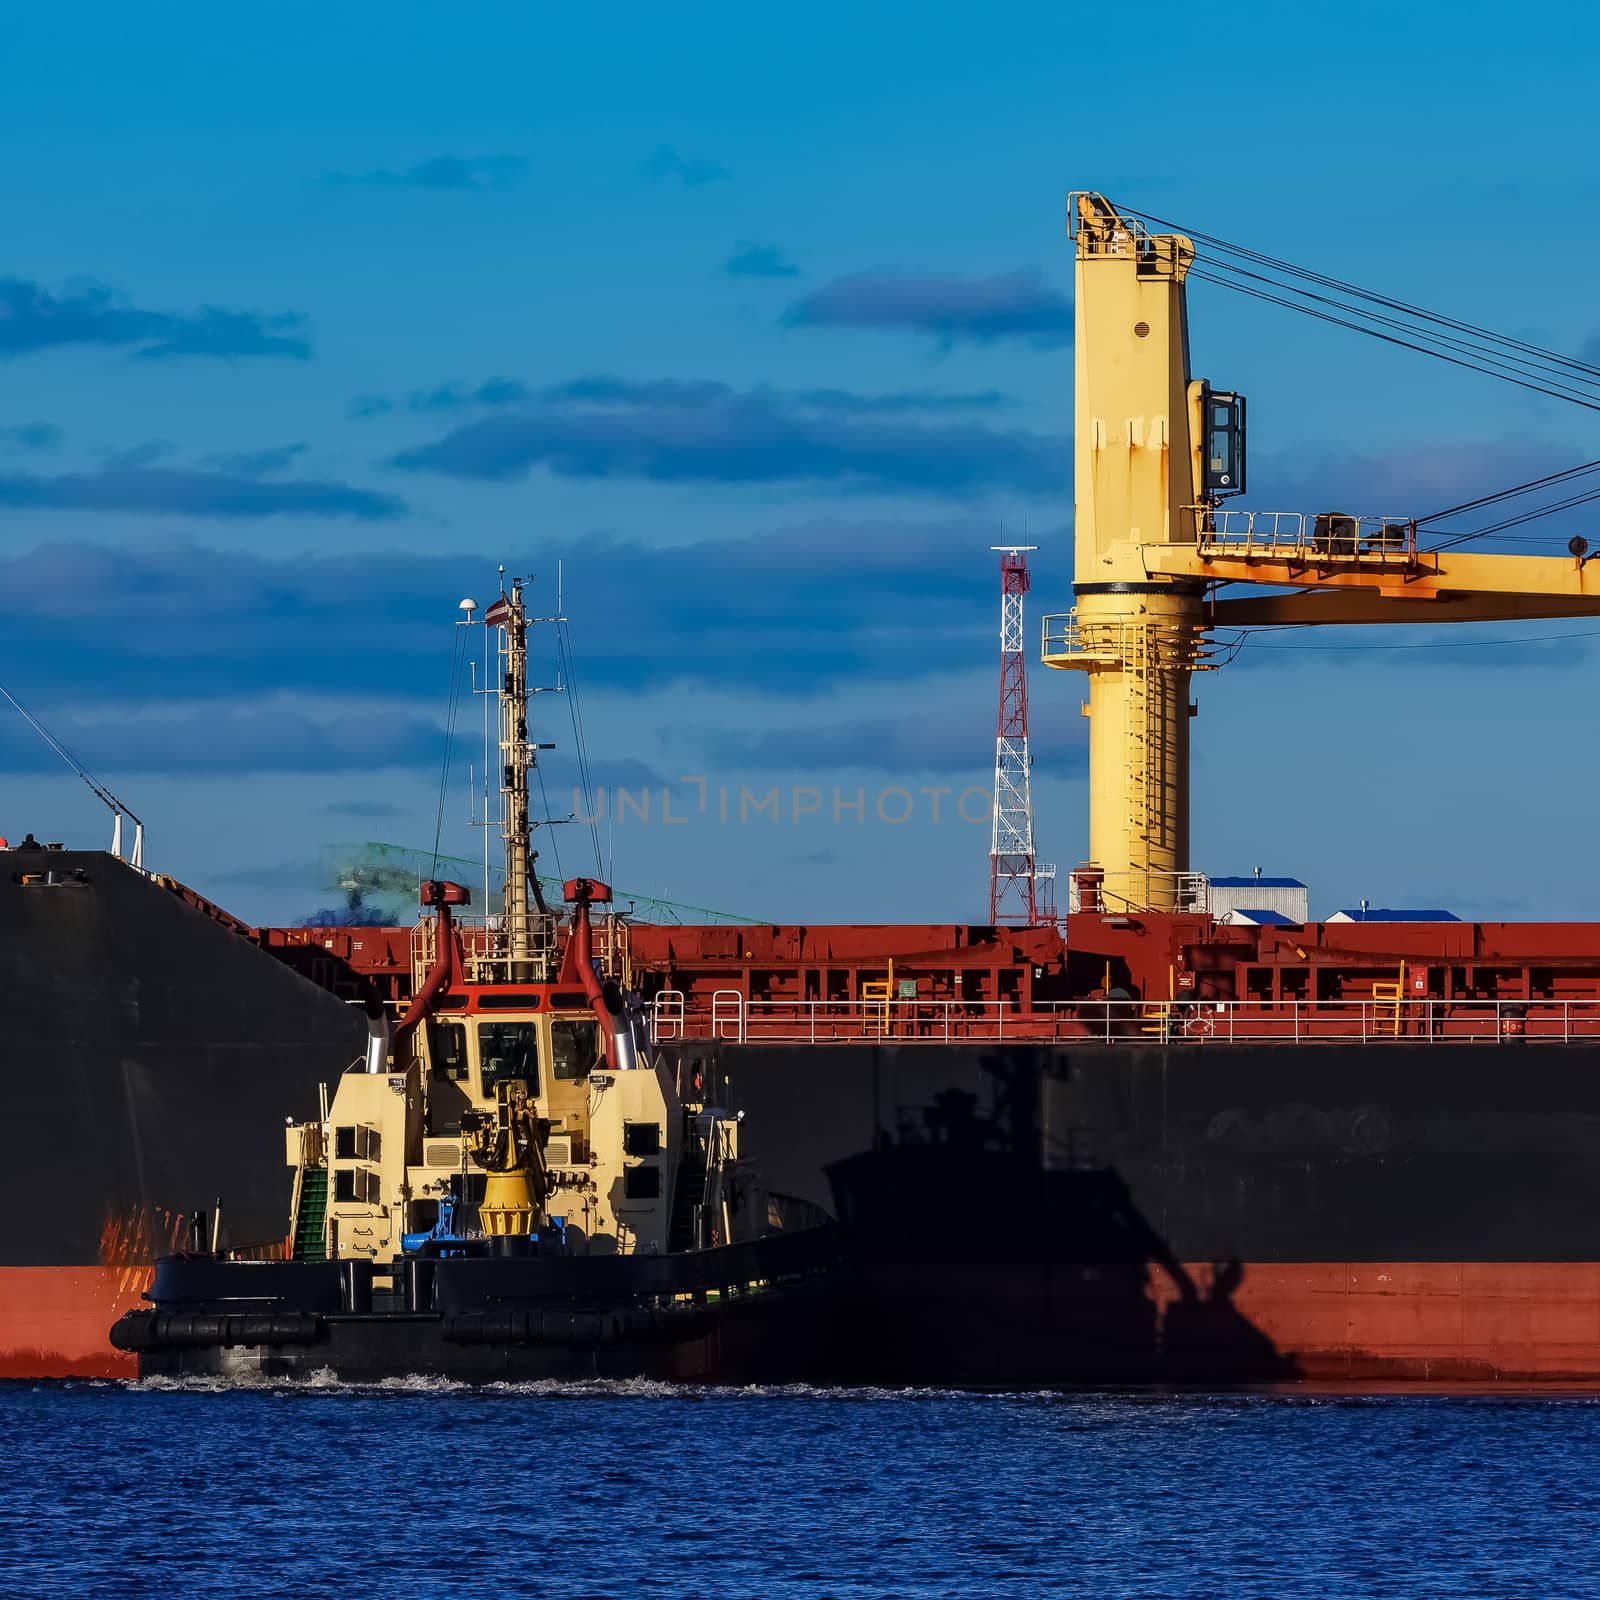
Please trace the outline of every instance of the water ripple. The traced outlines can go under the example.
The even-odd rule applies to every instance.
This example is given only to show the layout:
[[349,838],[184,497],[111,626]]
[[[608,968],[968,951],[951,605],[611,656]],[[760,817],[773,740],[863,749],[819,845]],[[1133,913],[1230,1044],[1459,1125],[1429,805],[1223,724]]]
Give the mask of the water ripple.
[[1590,1469],[1600,1438],[1596,1399],[1331,1395],[989,1394],[929,1390],[679,1389],[653,1383],[525,1383],[474,1388],[426,1379],[349,1386],[325,1376],[295,1383],[0,1384],[0,1417],[12,1467],[0,1505],[0,1593],[7,1595],[276,1597],[331,1592],[421,1600],[436,1596],[743,1597],[930,1600],[934,1597],[1091,1597],[1095,1600],[1580,1600],[1600,1594],[1591,1548],[1600,1502]]

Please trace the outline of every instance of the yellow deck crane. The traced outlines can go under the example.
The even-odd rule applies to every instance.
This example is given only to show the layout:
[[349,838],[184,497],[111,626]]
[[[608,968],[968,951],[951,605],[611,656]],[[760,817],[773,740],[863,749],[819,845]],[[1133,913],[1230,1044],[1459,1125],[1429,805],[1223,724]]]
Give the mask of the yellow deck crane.
[[[1600,570],[1590,571],[1580,539],[1568,559],[1418,549],[1417,524],[1404,518],[1222,510],[1220,502],[1244,488],[1245,404],[1242,395],[1214,390],[1189,373],[1186,286],[1196,246],[1181,234],[1153,234],[1096,193],[1077,193],[1069,200],[1069,225],[1076,243],[1075,605],[1070,615],[1044,618],[1043,664],[1088,673],[1090,859],[1073,878],[1077,909],[1172,911],[1201,908],[1189,864],[1189,734],[1191,673],[1212,668],[1212,627],[1432,622],[1600,615]],[[1291,591],[1246,598],[1212,598],[1219,585],[1244,583]]]

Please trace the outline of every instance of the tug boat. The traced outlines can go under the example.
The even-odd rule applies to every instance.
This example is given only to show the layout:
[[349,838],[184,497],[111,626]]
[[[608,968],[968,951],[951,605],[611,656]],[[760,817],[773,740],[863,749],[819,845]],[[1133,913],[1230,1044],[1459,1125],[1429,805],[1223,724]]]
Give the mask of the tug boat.
[[417,961],[426,974],[396,1025],[380,997],[369,999],[367,1051],[341,1073],[315,1119],[287,1124],[284,1147],[293,1178],[287,1238],[280,1250],[221,1250],[202,1213],[189,1219],[189,1249],[157,1260],[148,1306],[125,1313],[110,1331],[113,1347],[136,1356],[140,1376],[290,1377],[324,1371],[352,1381],[416,1374],[479,1381],[599,1376],[694,1381],[781,1381],[804,1370],[808,1352],[825,1343],[839,1246],[821,1207],[769,1192],[759,1166],[743,1153],[744,1117],[715,1105],[694,1062],[651,1055],[645,1010],[628,986],[625,923],[609,914],[597,941],[594,912],[613,903],[608,885],[581,877],[563,885],[570,917],[550,911],[534,877],[527,775],[537,756],[527,734],[526,615],[518,581],[483,616],[500,634],[501,819],[506,858],[504,913],[478,926],[457,917],[471,894],[454,881],[423,882]]

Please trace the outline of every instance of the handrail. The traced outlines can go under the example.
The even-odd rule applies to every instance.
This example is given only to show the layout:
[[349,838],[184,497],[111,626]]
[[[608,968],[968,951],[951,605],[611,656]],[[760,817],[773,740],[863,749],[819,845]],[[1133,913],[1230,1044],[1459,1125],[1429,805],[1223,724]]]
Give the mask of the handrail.
[[1025,1008],[1015,1001],[946,999],[782,1000],[749,999],[734,990],[718,990],[706,1005],[689,1006],[672,1022],[680,1031],[654,1034],[655,1041],[705,1039],[730,1043],[819,1044],[860,1042],[927,1043],[1048,1039],[1113,1044],[1363,1043],[1380,1044],[1600,1042],[1600,1000],[1482,1000],[1400,999],[1247,1001],[1104,999],[1039,1002]]
[[1192,506],[1198,528],[1198,547],[1234,555],[1287,556],[1317,562],[1352,560],[1363,564],[1408,565],[1416,559],[1417,531],[1415,520],[1405,517],[1328,512],[1260,511]]

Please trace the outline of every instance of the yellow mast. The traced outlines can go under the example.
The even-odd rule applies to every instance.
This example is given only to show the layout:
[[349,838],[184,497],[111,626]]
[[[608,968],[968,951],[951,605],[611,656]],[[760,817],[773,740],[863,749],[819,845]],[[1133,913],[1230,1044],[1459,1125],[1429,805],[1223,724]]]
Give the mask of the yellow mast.
[[[1191,672],[1205,670],[1208,627],[1494,620],[1600,614],[1600,578],[1577,547],[1571,559],[1418,550],[1416,523],[1381,517],[1220,511],[1220,500],[1242,489],[1244,401],[1189,377],[1185,280],[1196,248],[1182,235],[1150,235],[1097,194],[1075,194],[1068,205],[1076,248],[1074,611],[1044,620],[1044,665],[1086,671],[1089,684],[1089,869],[1104,910],[1178,911],[1189,905],[1189,733]],[[1219,601],[1208,598],[1217,585],[1266,585],[1281,592]]]

